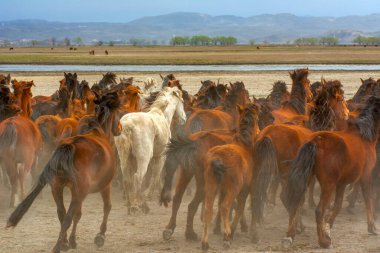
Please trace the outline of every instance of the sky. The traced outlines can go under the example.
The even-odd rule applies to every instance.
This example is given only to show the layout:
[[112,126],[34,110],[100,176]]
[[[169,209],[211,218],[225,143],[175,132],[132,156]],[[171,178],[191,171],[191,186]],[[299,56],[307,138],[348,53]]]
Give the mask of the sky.
[[2,12],[0,16],[0,21],[5,21],[19,19],[40,19],[52,21],[73,22],[126,22],[146,16],[153,16],[166,14],[174,12],[198,12],[213,15],[233,15],[245,17],[263,14],[291,13],[300,16],[330,16],[337,17],[349,15],[366,15],[376,13],[380,13],[380,5],[379,0],[363,0],[359,1],[353,0],[259,0],[188,0],[184,1],[178,0],[58,0],[3,0],[1,3]]

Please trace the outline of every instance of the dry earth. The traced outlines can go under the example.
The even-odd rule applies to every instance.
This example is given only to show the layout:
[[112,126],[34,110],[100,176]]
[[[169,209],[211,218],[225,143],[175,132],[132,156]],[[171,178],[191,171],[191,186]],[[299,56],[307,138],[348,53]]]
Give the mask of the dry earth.
[[[85,200],[82,218],[78,224],[77,237],[78,249],[68,252],[200,252],[200,242],[190,242],[185,240],[184,231],[187,209],[190,197],[186,196],[178,214],[177,228],[171,240],[166,242],[162,238],[162,232],[168,221],[171,213],[170,208],[165,208],[158,205],[158,197],[150,201],[151,212],[147,215],[141,214],[128,215],[119,189],[115,189],[113,193],[113,208],[110,214],[105,244],[103,248],[97,248],[92,241],[98,232],[102,216],[102,202],[99,194],[91,195]],[[321,252],[325,253],[340,252],[380,252],[380,237],[367,234],[366,216],[362,202],[357,206],[354,214],[349,214],[345,209],[348,203],[344,203],[344,207],[337,219],[332,232],[333,246],[329,249],[319,249],[317,239],[314,214],[313,210],[307,210],[304,220],[307,228],[303,234],[297,236],[291,252]],[[59,225],[54,202],[48,189],[45,189],[42,197],[37,199],[27,214],[15,229],[7,230],[0,228],[0,252],[4,253],[23,252],[50,252],[56,241],[59,231]],[[287,215],[285,210],[279,202],[273,211],[267,211],[265,223],[260,229],[261,242],[252,245],[246,233],[237,232],[232,247],[228,252],[269,252],[280,251],[281,239],[285,234],[287,226]],[[182,81],[185,89],[193,93],[197,88],[201,80],[209,79],[216,80],[220,78],[221,82],[244,80],[252,95],[263,96],[269,92],[272,83],[277,80],[284,80],[289,83],[289,78],[286,72],[255,72],[253,73],[176,73],[176,77]],[[380,72],[312,72],[309,78],[313,81],[319,80],[322,75],[328,79],[340,79],[345,87],[347,97],[350,97],[360,84],[360,78],[374,77],[379,78]],[[11,76],[20,79],[33,79],[36,84],[33,94],[51,94],[57,87],[62,74],[32,74],[18,73]],[[2,223],[5,227],[6,220],[12,210],[8,208],[9,198],[9,190],[0,184],[0,227]],[[210,235],[210,252],[222,252],[222,236]],[[79,73],[79,80],[85,79],[92,83],[100,79],[101,74]],[[148,76],[158,78],[157,73],[128,73],[128,76],[135,76],[137,81],[142,81]],[[201,222],[198,214],[195,220],[195,231],[201,236]],[[71,198],[66,194],[66,202]]]

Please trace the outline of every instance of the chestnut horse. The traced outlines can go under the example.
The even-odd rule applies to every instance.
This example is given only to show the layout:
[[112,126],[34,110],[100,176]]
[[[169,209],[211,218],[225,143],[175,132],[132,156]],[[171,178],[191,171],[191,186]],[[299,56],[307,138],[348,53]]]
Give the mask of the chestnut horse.
[[[374,97],[370,97],[365,108],[356,119],[350,120],[346,130],[334,132],[324,131],[314,133],[310,141],[302,146],[296,158],[292,164],[291,172],[288,179],[288,186],[286,196],[288,204],[287,209],[289,213],[289,226],[286,238],[283,239],[283,246],[287,248],[292,244],[295,236],[295,218],[300,208],[308,182],[313,175],[315,175],[321,187],[320,201],[315,211],[319,244],[323,248],[329,247],[331,243],[330,231],[342,205],[344,192],[347,185],[354,182],[359,181],[361,186],[367,212],[368,232],[377,235],[373,214],[372,196],[371,187],[371,173],[376,161],[376,143],[379,136],[380,126],[380,98]],[[330,204],[331,198],[335,191],[335,199],[333,208],[326,224],[325,217],[325,213]]]
[[30,118],[30,117],[32,113],[32,106],[31,104],[32,94],[31,90],[32,86],[35,86],[33,81],[22,81],[18,82],[15,78],[12,82],[13,90],[14,88],[14,93],[17,103],[20,107],[21,111],[20,115],[25,117]]
[[[212,219],[214,201],[219,191],[219,209],[224,228],[224,247],[229,248],[238,222],[244,210],[246,200],[251,190],[254,170],[253,155],[252,157],[255,139],[259,131],[258,124],[258,116],[259,108],[254,104],[248,104],[243,112],[237,133],[234,136],[233,143],[213,147],[207,152],[204,167],[205,192],[204,201],[203,227],[202,246],[202,250],[206,250],[209,248],[208,237],[208,227]],[[254,216],[252,216],[251,224],[252,240],[257,242],[256,229],[256,221]],[[236,211],[232,225],[230,223],[230,212],[235,199],[237,199],[237,206]]]
[[[50,184],[52,189],[52,193],[57,206],[57,211],[61,226],[61,230],[56,244],[53,250],[55,253],[72,248],[76,248],[76,228],[81,216],[81,212],[82,204],[85,198],[89,193],[100,192],[103,200],[104,206],[103,208],[104,214],[102,223],[100,227],[100,232],[95,238],[95,244],[101,247],[104,243],[108,216],[111,209],[111,182],[115,172],[115,160],[112,146],[114,135],[119,135],[121,131],[117,110],[119,106],[119,101],[116,93],[109,93],[94,102],[97,104],[96,112],[96,116],[85,116],[80,122],[78,127],[79,131],[79,135],[62,140],[44,169],[38,180],[37,184],[32,191],[27,197],[14,211],[10,216],[7,223],[7,227],[15,227],[29,208],[46,184]],[[63,197],[63,191],[64,187],[70,188],[72,196],[71,202],[67,213],[64,206]],[[73,226],[69,241],[67,239],[67,231],[73,221]]]
[[58,101],[45,101],[38,103],[34,104],[32,107],[32,112],[31,119],[34,120],[43,115],[58,115],[63,118],[71,116],[70,115],[69,111],[70,101],[70,94],[66,87],[62,86],[59,90],[59,97]]
[[[164,185],[161,192],[160,203],[167,207],[171,199],[172,181],[177,170],[180,166],[175,193],[173,199],[172,212],[170,220],[163,233],[163,238],[168,241],[174,232],[176,225],[176,217],[186,188],[193,177],[195,178],[196,186],[196,191],[192,200],[188,205],[187,220],[185,235],[187,240],[197,240],[199,236],[194,232],[193,221],[199,205],[202,201],[204,197],[204,172],[203,165],[207,151],[213,146],[231,143],[236,130],[226,130],[218,129],[209,131],[201,131],[193,134],[187,137],[183,136],[175,139],[171,138],[167,148],[165,164],[164,163],[163,172],[165,176],[164,181]],[[269,110],[260,106],[259,125],[264,127],[273,123],[273,118]],[[248,231],[242,216],[241,227],[242,231]],[[219,228],[217,224],[213,233],[219,232]]]
[[32,172],[32,177],[35,178],[35,168],[38,154],[39,154],[42,144],[41,135],[36,125],[29,119],[23,116],[15,116],[5,120],[0,123],[0,163],[2,168],[6,170],[11,184],[11,194],[10,207],[14,207],[16,195],[18,191],[18,184],[20,181],[21,189],[21,198],[25,198],[26,184],[26,177],[29,172]]
[[308,69],[298,69],[289,73],[292,80],[292,87],[289,100],[287,103],[283,104],[281,108],[273,111],[273,115],[275,118],[275,123],[286,123],[291,122],[297,124],[303,125],[307,118],[305,115],[307,111],[307,103],[311,101],[312,97],[312,93],[310,89],[310,82],[307,77],[309,72]]

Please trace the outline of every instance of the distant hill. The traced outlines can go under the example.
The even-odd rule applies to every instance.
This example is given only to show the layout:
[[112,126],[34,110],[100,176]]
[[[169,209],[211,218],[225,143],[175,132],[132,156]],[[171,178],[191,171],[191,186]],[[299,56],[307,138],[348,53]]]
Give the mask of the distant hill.
[[80,36],[84,43],[88,44],[98,40],[107,41],[127,41],[133,38],[142,38],[159,44],[169,41],[172,36],[190,36],[197,35],[220,36],[233,36],[237,38],[239,43],[246,43],[253,38],[257,42],[284,43],[291,42],[300,37],[317,37],[329,35],[336,36],[343,43],[351,43],[354,38],[359,35],[369,36],[380,34],[380,14],[374,14],[365,16],[325,17],[297,16],[291,14],[261,15],[246,17],[241,17],[229,15],[215,16],[197,13],[178,12],[165,15],[145,17],[126,23],[76,23],[50,22],[42,20],[30,20],[0,21],[0,40],[18,41],[23,40],[48,40],[54,36],[57,40],[62,40],[66,37],[73,39]]

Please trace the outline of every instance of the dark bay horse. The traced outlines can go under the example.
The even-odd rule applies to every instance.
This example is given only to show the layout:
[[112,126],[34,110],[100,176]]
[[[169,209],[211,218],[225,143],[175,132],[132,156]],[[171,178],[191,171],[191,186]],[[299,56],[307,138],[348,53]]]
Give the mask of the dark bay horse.
[[[334,132],[324,131],[314,133],[310,141],[302,146],[296,158],[292,163],[291,170],[288,180],[288,186],[286,196],[286,200],[288,204],[287,209],[289,213],[289,225],[287,236],[283,241],[283,246],[288,249],[293,242],[295,235],[295,219],[300,208],[308,182],[313,175],[315,175],[321,187],[320,201],[315,211],[317,227],[317,232],[320,246],[326,248],[330,246],[331,242],[330,230],[342,206],[344,192],[347,185],[358,181],[361,186],[367,212],[368,232],[372,234],[377,234],[373,214],[372,196],[371,187],[371,173],[376,161],[376,143],[379,136],[380,126],[380,98],[374,97],[370,97],[365,108],[356,119],[350,120],[346,130]],[[335,191],[335,199],[333,209],[326,222],[325,213],[330,204],[331,198]]]
[[[251,191],[253,181],[254,167],[253,153],[255,138],[259,132],[258,123],[258,117],[259,107],[254,104],[248,104],[245,108],[243,112],[237,133],[234,136],[232,143],[213,147],[207,152],[204,165],[204,175],[205,187],[203,223],[202,250],[206,250],[209,248],[208,237],[208,227],[212,219],[213,211],[213,205],[217,194],[219,193],[219,209],[224,229],[224,247],[229,248],[232,241],[233,235],[245,207],[246,199]],[[251,225],[252,240],[257,242],[256,227],[256,221],[254,216],[252,216]],[[237,206],[235,215],[232,224],[230,222],[230,212],[235,199],[237,199]]]
[[[61,226],[61,230],[53,252],[58,252],[72,248],[76,248],[76,228],[81,216],[81,212],[82,202],[89,193],[100,192],[104,203],[104,214],[99,234],[95,238],[95,244],[101,247],[104,243],[108,216],[111,209],[111,182],[115,172],[115,157],[114,150],[112,146],[114,135],[120,135],[121,129],[117,112],[120,104],[116,93],[111,93],[103,96],[95,101],[97,105],[96,110],[96,116],[87,116],[81,119],[78,127],[79,135],[62,140],[39,177],[36,185],[30,194],[26,198],[14,211],[9,218],[7,223],[7,227],[15,227],[29,208],[37,196],[46,184],[50,184],[52,189],[52,193],[57,206],[57,211]],[[70,188],[72,196],[71,202],[68,210],[65,209],[63,199],[63,189],[66,187]],[[73,228],[68,241],[67,239],[67,231],[73,221]]]

